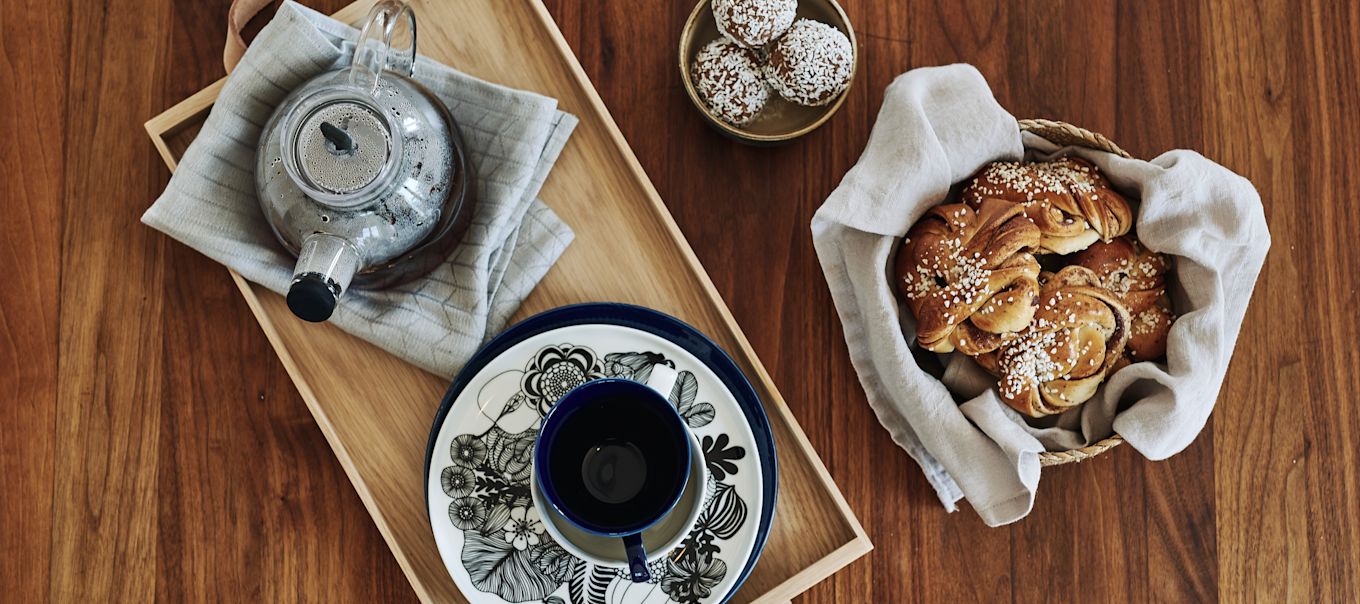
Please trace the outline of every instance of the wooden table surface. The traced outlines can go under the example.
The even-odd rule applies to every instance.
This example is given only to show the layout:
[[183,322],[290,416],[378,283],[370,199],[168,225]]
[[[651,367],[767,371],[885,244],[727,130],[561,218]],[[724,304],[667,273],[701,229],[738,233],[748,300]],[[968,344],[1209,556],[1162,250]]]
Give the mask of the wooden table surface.
[[[726,141],[705,126],[683,93],[674,65],[675,41],[692,4],[684,0],[547,1],[554,16],[654,183],[874,542],[877,549],[800,598],[804,602],[973,601],[1357,601],[1360,597],[1360,357],[1356,351],[1360,272],[1354,241],[1360,226],[1360,151],[1360,3],[1325,0],[1060,2],[845,1],[862,48],[859,78],[844,108],[826,127],[789,146],[758,150]],[[0,266],[7,281],[0,291],[0,599],[8,601],[410,601],[414,595],[225,270],[137,221],[170,176],[141,129],[143,121],[222,76],[220,54],[226,1],[118,0],[74,3],[5,0],[0,5],[0,168]],[[1211,424],[1186,451],[1166,462],[1148,462],[1126,445],[1091,462],[1046,470],[1033,514],[1012,526],[990,530],[969,510],[946,514],[917,468],[878,425],[857,382],[810,240],[808,219],[862,151],[888,82],[908,68],[962,61],[978,66],[1013,115],[1062,119],[1104,133],[1138,157],[1176,148],[1196,149],[1252,180],[1261,192],[1274,241]],[[331,12],[344,0],[308,2]]]

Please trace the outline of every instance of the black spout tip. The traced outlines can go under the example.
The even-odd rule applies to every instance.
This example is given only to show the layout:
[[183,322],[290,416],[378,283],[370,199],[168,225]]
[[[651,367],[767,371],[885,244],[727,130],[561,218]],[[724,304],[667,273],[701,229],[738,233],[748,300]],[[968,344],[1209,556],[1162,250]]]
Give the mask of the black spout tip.
[[326,321],[332,314],[337,304],[337,296],[320,275],[303,275],[295,280],[291,285],[286,299],[289,308],[296,316],[306,321],[318,323]]

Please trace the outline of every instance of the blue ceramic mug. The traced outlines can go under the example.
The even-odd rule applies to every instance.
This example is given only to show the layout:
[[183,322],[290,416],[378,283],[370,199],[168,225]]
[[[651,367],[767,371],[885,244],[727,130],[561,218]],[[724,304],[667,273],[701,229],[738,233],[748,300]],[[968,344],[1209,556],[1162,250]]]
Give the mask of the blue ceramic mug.
[[656,364],[646,384],[626,379],[609,378],[590,381],[565,394],[543,419],[534,452],[536,486],[553,513],[587,534],[622,539],[631,579],[638,583],[651,580],[641,534],[672,512],[685,490],[691,472],[692,438],[684,421],[666,398],[677,378],[675,370]]

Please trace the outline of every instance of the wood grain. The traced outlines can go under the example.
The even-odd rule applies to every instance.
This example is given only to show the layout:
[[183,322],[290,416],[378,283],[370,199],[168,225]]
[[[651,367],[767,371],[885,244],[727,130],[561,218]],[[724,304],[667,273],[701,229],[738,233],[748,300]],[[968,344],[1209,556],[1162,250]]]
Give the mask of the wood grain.
[[[33,44],[6,45],[0,66],[0,110],[23,118],[0,121],[0,137],[11,143],[0,145],[0,165],[9,176],[0,180],[0,201],[6,211],[0,223],[0,266],[10,282],[0,288],[0,391],[6,400],[0,406],[0,473],[6,484],[0,491],[0,552],[0,575],[5,591],[33,600],[48,598],[47,562],[51,557],[53,473],[56,444],[54,437],[58,384],[58,341],[60,309],[62,199],[65,182],[64,141],[68,78],[64,68],[69,50],[69,11],[58,8],[43,11],[44,3],[36,1],[0,4],[0,40],[33,39]],[[24,66],[49,61],[55,69],[34,71]]]
[[1234,580],[1223,587],[1225,598],[1309,601],[1344,601],[1360,598],[1360,467],[1355,447],[1360,443],[1360,417],[1353,402],[1360,383],[1356,303],[1360,263],[1351,251],[1360,216],[1348,193],[1358,183],[1352,168],[1360,158],[1352,142],[1360,132],[1355,120],[1357,85],[1354,77],[1360,45],[1353,32],[1360,23],[1360,7],[1313,1],[1300,6],[1267,4],[1245,10],[1230,3],[1213,3],[1204,18],[1212,37],[1212,60],[1204,81],[1206,104],[1205,153],[1224,156],[1228,166],[1250,177],[1262,193],[1274,244],[1246,322],[1271,326],[1243,332],[1215,421],[1215,484],[1221,576]]
[[[787,147],[752,150],[707,130],[679,87],[671,55],[690,2],[547,2],[548,7],[670,211],[877,547],[795,601],[834,602],[1103,599],[1149,601],[1355,601],[1360,598],[1360,413],[1353,402],[1360,385],[1355,304],[1360,301],[1360,262],[1351,250],[1360,212],[1349,194],[1356,189],[1360,5],[1322,0],[1229,2],[845,1],[863,51],[858,84],[840,112],[822,129]],[[0,3],[0,109],[7,114],[0,154],[5,222],[0,227],[0,386],[11,400],[1,406],[0,583],[13,601],[118,600],[414,600],[414,594],[255,321],[220,268],[135,222],[168,177],[139,124],[219,77],[223,1],[137,3]],[[879,428],[858,386],[807,232],[808,218],[863,149],[887,83],[908,68],[958,61],[976,64],[1014,115],[1063,119],[1106,134],[1138,157],[1180,147],[1196,149],[1251,179],[1261,191],[1274,242],[1211,425],[1188,450],[1165,462],[1148,462],[1124,446],[1092,461],[1046,471],[1034,514],[1009,528],[986,529],[969,510],[944,514],[917,468]],[[326,0],[308,4],[332,12],[343,2]]]
[[[169,6],[139,7],[136,2],[114,2],[104,11],[72,11],[71,19],[69,99],[66,115],[65,179],[62,221],[59,340],[58,347],[59,384],[55,410],[53,476],[68,478],[52,481],[50,597],[57,599],[149,600],[155,593],[155,575],[148,573],[125,573],[124,568],[156,568],[157,516],[143,512],[156,506],[157,452],[164,380],[143,368],[162,366],[163,338],[147,336],[144,326],[162,317],[164,297],[155,293],[163,287],[167,241],[142,229],[133,229],[139,211],[129,204],[108,203],[113,192],[149,187],[155,178],[145,153],[136,146],[101,144],[117,127],[113,118],[155,108],[159,98],[154,62],[138,60],[169,42],[159,35],[168,22]],[[156,41],[143,48],[121,42],[123,36]],[[76,60],[88,56],[102,56],[100,61]]]

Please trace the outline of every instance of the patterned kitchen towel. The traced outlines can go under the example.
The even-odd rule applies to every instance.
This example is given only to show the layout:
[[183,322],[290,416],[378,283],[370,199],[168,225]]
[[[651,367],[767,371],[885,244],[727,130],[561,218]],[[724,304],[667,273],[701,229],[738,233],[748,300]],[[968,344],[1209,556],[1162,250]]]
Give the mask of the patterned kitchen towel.
[[[1082,148],[1061,148],[1019,130],[1016,120],[998,104],[982,75],[968,64],[910,70],[892,82],[863,155],[813,217],[811,227],[816,250],[845,330],[850,355],[874,412],[893,439],[919,463],[943,504],[952,512],[964,497],[987,524],[994,526],[1016,521],[1031,511],[1040,478],[1040,451],[1081,447],[1116,432],[1148,459],[1161,460],[1187,447],[1203,428],[1219,392],[1248,303],[1271,242],[1261,201],[1251,182],[1192,151],[1174,150],[1146,162]],[[1028,422],[996,396],[993,379],[959,353],[943,359],[946,368],[940,380],[921,368],[913,354],[915,319],[899,302],[888,272],[902,237],[924,212],[944,200],[952,187],[994,160],[1041,160],[1070,153],[1095,162],[1117,187],[1139,200],[1136,231],[1143,245],[1174,258],[1170,285],[1180,316],[1169,331],[1166,363],[1137,362],[1113,374],[1093,398],[1047,427]]]
[[[477,203],[471,228],[451,257],[428,276],[392,289],[369,291],[354,289],[345,293],[329,322],[431,372],[447,377],[454,375],[487,337],[497,332],[572,241],[573,232],[536,196],[578,120],[559,110],[555,99],[482,81],[420,56],[415,67],[415,78],[440,97],[458,123],[476,177]],[[295,259],[277,243],[258,206],[253,171],[257,142],[264,124],[285,95],[313,76],[347,64],[358,32],[343,24],[292,2],[286,2],[256,39],[228,79],[199,135],[186,151],[165,191],[142,217],[142,221],[282,295],[289,286]]]

